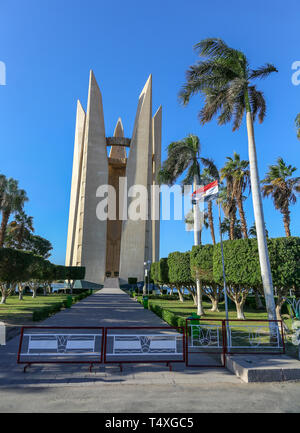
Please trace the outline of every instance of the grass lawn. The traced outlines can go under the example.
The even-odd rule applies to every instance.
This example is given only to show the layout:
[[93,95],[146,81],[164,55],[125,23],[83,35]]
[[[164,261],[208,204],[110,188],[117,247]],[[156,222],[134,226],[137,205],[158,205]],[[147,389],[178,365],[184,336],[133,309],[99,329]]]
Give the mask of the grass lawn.
[[54,303],[62,301],[66,299],[67,295],[61,294],[52,294],[47,296],[39,295],[35,299],[30,295],[24,295],[22,301],[18,300],[18,296],[9,296],[6,301],[6,304],[0,304],[0,321],[3,321],[8,324],[15,325],[25,325],[32,322],[32,314],[34,311],[43,307],[49,306]]
[[[150,302],[161,306],[183,317],[187,317],[191,315],[191,313],[197,313],[197,308],[192,301],[184,301],[183,303],[175,300],[153,299],[150,298]],[[214,312],[210,311],[212,305],[208,302],[203,302],[203,306],[205,314],[202,318],[213,319],[225,319],[225,306],[224,302],[219,303],[219,308],[220,312]],[[245,307],[244,309],[245,319],[267,319],[267,315],[266,311],[259,311],[255,310]],[[234,306],[229,305],[229,319],[236,319],[236,311]]]

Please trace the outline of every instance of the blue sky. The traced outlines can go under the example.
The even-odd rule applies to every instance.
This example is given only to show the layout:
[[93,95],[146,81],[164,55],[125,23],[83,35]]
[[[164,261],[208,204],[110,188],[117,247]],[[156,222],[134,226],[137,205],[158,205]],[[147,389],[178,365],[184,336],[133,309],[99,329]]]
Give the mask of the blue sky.
[[[0,173],[16,178],[27,192],[30,200],[26,205],[26,212],[33,216],[36,233],[49,239],[54,247],[52,261],[63,264],[65,256],[76,108],[77,97],[86,106],[89,70],[93,69],[102,92],[107,136],[111,135],[118,117],[122,117],[126,137],[131,135],[139,94],[151,72],[153,76],[153,111],[163,104],[163,159],[166,146],[172,141],[180,139],[191,133],[199,135],[202,145],[202,154],[215,160],[219,167],[223,166],[226,157],[235,151],[247,159],[247,142],[245,124],[238,132],[232,133],[230,125],[219,127],[214,121],[203,127],[198,123],[197,114],[202,104],[198,96],[185,109],[178,104],[177,95],[185,76],[185,70],[198,59],[192,45],[207,37],[221,37],[230,45],[244,51],[254,68],[268,62],[275,64],[280,72],[257,84],[264,91],[268,108],[265,123],[255,127],[260,173],[261,178],[271,164],[281,155],[287,163],[300,167],[300,143],[296,137],[294,118],[300,110],[300,87],[291,84],[292,63],[300,59],[298,35],[300,7],[299,0],[254,0],[247,5],[239,0],[212,0],[208,2],[196,0],[153,0],[149,2],[142,0],[111,1],[79,0],[0,0],[0,61],[5,62],[7,70],[7,85],[0,88]],[[190,249],[194,234],[185,232],[183,222],[161,222],[161,255],[166,256],[170,251]],[[264,205],[267,227],[271,236],[284,236],[281,214],[274,209],[271,199],[266,199]],[[292,235],[300,235],[300,200],[292,209]],[[251,198],[245,204],[249,227],[254,221]],[[209,232],[204,232],[203,242],[210,242]]]

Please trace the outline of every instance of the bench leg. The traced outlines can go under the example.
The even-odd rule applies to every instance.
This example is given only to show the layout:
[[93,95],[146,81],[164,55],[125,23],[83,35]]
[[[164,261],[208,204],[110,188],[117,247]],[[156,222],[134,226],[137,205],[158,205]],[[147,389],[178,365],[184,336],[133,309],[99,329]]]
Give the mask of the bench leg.
[[170,362],[168,362],[165,364],[169,367],[169,371],[172,371],[172,366]]
[[25,373],[27,369],[27,368],[31,366],[31,363],[29,363],[25,365],[23,371]]
[[92,372],[93,364],[92,362],[89,367],[89,372]]
[[123,370],[123,368],[121,363],[119,364],[120,372],[124,371]]

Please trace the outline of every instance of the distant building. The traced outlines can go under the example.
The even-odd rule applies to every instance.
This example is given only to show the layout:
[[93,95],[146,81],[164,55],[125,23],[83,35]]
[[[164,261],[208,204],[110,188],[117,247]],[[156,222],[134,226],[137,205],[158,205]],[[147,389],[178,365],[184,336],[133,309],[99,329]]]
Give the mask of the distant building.
[[[157,175],[161,165],[161,132],[162,110],[160,106],[152,119],[152,79],[151,74],[139,98],[132,138],[125,138],[121,119],[118,120],[113,137],[106,137],[101,93],[93,73],[91,70],[86,114],[78,100],[77,110],[69,218],[66,258],[66,265],[86,267],[86,281],[102,285],[106,277],[119,277],[121,283],[127,283],[129,277],[135,277],[142,282],[144,273],[144,262],[159,260],[160,213],[159,201],[151,200],[150,186],[157,183]],[[119,201],[124,204],[124,211],[126,212],[133,198],[126,198],[128,190],[132,185],[142,185],[148,189],[149,215],[147,220],[122,220],[120,216]],[[96,210],[101,198],[97,197],[97,190],[102,185],[112,185],[116,192],[116,219],[101,220],[97,217]],[[120,191],[119,178],[126,178],[125,186]],[[158,214],[158,220],[151,219],[151,215]],[[108,195],[108,208],[113,197]],[[126,147],[130,147],[127,159]],[[108,156],[107,147],[111,148]]]

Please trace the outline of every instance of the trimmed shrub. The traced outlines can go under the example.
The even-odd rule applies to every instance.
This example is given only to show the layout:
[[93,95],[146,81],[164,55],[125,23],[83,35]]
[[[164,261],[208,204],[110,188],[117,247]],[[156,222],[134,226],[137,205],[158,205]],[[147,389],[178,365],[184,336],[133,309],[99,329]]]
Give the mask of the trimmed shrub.
[[54,314],[60,311],[63,306],[63,302],[57,302],[53,304],[52,305],[41,308],[38,309],[33,312],[32,316],[32,320],[35,321],[39,321],[47,318],[53,314]]
[[176,327],[185,327],[185,320],[183,317],[179,316],[172,312],[156,304],[149,302],[148,305],[148,309],[150,310],[171,326]]
[[[48,306],[43,307],[35,310],[32,315],[32,320],[35,321],[39,321],[47,318],[53,314],[54,314],[60,311],[63,307],[67,309],[67,299],[64,299],[64,300],[60,302],[56,302]],[[72,296],[72,304],[74,304],[79,301],[83,299],[91,294],[91,290],[86,290],[86,291],[78,295]]]

